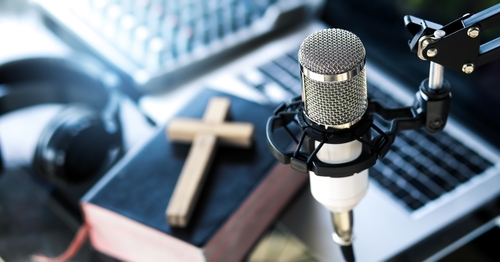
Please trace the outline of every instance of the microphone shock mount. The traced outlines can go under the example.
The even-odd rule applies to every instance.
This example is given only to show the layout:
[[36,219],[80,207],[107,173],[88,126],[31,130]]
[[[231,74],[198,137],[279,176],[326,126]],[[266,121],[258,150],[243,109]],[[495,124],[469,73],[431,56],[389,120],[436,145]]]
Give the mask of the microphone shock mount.
[[[335,129],[316,124],[309,120],[303,113],[303,102],[300,96],[296,97],[289,103],[282,103],[275,110],[272,116],[268,120],[266,130],[268,146],[273,155],[283,164],[290,164],[293,169],[305,173],[312,171],[318,176],[339,177],[345,177],[358,173],[375,165],[377,160],[382,158],[386,155],[394,141],[398,131],[424,129],[431,133],[443,130],[447,121],[451,99],[450,84],[444,80],[442,87],[438,89],[428,87],[428,79],[425,79],[421,84],[415,100],[412,106],[397,108],[390,108],[375,99],[368,97],[368,106],[360,121],[346,129]],[[324,144],[338,144],[350,142],[355,140],[362,143],[362,152],[358,158],[350,162],[336,164],[324,163],[318,159],[317,154]],[[297,145],[294,149],[282,149],[276,143],[274,137],[274,131],[283,127],[289,136],[294,140]],[[374,123],[373,118],[375,113],[391,124],[390,128],[384,131]],[[292,131],[290,125],[294,125],[301,129],[301,134],[297,137]],[[320,141],[319,145],[315,149],[315,141]]]

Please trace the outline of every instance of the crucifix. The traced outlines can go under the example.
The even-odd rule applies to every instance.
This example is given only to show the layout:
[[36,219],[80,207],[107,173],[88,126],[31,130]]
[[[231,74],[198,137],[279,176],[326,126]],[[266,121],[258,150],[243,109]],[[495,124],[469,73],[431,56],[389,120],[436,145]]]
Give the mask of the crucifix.
[[210,100],[202,119],[180,118],[171,119],[167,127],[167,137],[169,141],[182,142],[193,142],[166,211],[167,222],[170,226],[179,227],[186,227],[196,204],[199,195],[219,143],[232,146],[247,148],[251,146],[254,127],[252,123],[232,122],[226,122],[224,121],[228,114],[230,106],[230,99],[221,97],[215,97]]

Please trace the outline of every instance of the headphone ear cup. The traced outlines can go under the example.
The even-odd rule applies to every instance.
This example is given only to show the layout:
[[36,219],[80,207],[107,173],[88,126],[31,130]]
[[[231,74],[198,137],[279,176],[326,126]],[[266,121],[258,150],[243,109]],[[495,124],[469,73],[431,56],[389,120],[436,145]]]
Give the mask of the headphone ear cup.
[[37,145],[32,164],[36,174],[52,182],[79,183],[89,179],[104,169],[106,163],[109,162],[110,151],[116,146],[116,139],[113,135],[106,131],[106,127],[99,113],[84,105],[69,105],[54,117],[42,133]]

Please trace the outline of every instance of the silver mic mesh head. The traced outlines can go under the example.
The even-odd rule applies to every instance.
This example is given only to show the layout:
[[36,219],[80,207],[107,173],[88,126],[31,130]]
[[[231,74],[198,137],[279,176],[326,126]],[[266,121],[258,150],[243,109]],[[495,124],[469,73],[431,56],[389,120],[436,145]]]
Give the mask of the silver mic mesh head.
[[304,40],[300,48],[298,58],[302,69],[304,112],[307,117],[316,124],[339,129],[347,128],[356,123],[362,116],[366,110],[368,104],[367,99],[365,60],[366,54],[364,47],[359,38],[351,32],[340,29],[325,29],[312,34]]
[[364,62],[366,55],[365,49],[362,43],[358,37],[352,33],[348,31],[340,29],[325,29],[316,32],[308,36],[303,42],[300,47],[298,58],[301,65],[309,70],[318,74],[329,75],[335,75],[344,73],[352,70]]

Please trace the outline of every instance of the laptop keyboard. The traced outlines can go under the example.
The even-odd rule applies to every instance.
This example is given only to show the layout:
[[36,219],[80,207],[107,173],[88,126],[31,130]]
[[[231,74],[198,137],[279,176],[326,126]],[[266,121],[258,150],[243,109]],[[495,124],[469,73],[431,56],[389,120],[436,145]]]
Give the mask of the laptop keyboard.
[[[452,191],[462,184],[491,167],[492,163],[475,152],[445,132],[430,134],[423,130],[414,130],[399,132],[395,141],[387,155],[369,170],[370,177],[383,188],[405,208],[410,211],[416,210]],[[270,102],[276,104],[301,94],[301,87],[297,57],[298,49],[257,68],[261,76],[257,77],[255,72],[248,72],[239,76],[241,80],[259,90],[269,98]],[[368,94],[390,107],[403,106],[395,100],[368,82]],[[389,128],[388,123],[375,116],[375,124],[385,130]]]
[[[376,164],[370,171],[371,177],[381,186],[386,189],[409,210],[416,210],[446,193],[451,191],[492,166],[491,162],[482,157],[459,141],[444,132],[429,134],[423,129],[399,132],[395,141],[387,155]],[[374,86],[369,86],[368,91],[370,95],[391,106],[403,106],[385,94]],[[389,129],[388,123],[375,116],[375,122],[377,126]]]

